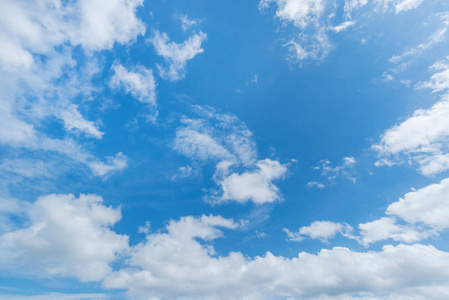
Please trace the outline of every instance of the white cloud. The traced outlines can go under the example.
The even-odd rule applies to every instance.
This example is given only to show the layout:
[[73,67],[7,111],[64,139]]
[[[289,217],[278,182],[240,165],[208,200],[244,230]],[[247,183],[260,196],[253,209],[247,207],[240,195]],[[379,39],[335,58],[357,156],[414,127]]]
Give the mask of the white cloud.
[[384,7],[384,9],[388,9],[390,7],[394,7],[395,13],[397,14],[403,11],[407,11],[413,9],[415,9],[420,6],[423,1],[424,0],[377,0],[378,4]]
[[[287,170],[287,165],[282,165],[278,161],[267,159],[258,161],[256,145],[251,132],[237,117],[231,114],[219,114],[213,108],[194,106],[198,114],[204,118],[198,119],[190,119],[185,116],[182,120],[184,126],[178,128],[174,145],[174,149],[200,163],[216,163],[216,170],[213,179],[220,188],[205,198],[212,202],[219,202],[230,201],[245,202],[250,200],[256,203],[272,202],[280,199],[278,188],[271,182],[283,177]],[[243,166],[245,171],[237,173]]]
[[106,176],[110,174],[111,172],[118,171],[125,169],[127,166],[127,157],[120,152],[114,156],[110,157],[106,157],[107,161],[107,163],[105,163],[97,161],[90,163],[89,166],[92,170],[95,176]]
[[345,30],[350,27],[355,25],[357,23],[354,21],[345,21],[338,25],[330,28],[337,33],[338,33]]
[[311,225],[302,227],[296,232],[291,232],[285,228],[282,230],[287,233],[290,241],[301,241],[307,236],[313,239],[319,239],[324,242],[327,243],[329,239],[334,238],[337,233],[339,233],[347,237],[353,236],[352,235],[353,228],[349,225],[345,223],[338,223],[327,221],[314,221]]
[[[12,147],[22,147],[36,152],[54,151],[67,155],[77,161],[86,164],[98,161],[74,139],[80,134],[100,139],[104,133],[96,126],[102,120],[95,122],[87,120],[80,111],[89,111],[89,101],[102,89],[94,85],[93,79],[101,73],[101,67],[94,56],[94,52],[112,48],[115,43],[126,44],[135,40],[137,36],[145,33],[145,25],[136,17],[136,9],[142,5],[142,0],[88,0],[73,1],[47,0],[23,2],[4,0],[0,13],[0,40],[2,44],[0,64],[0,143]],[[47,136],[46,120],[54,116],[64,124],[64,128],[71,136],[60,140]],[[73,56],[74,48],[80,46],[85,52]]]
[[405,51],[399,55],[392,56],[389,60],[391,63],[398,64],[401,68],[405,68],[414,58],[418,57],[423,54],[426,50],[439,43],[443,42],[446,38],[446,34],[449,28],[449,13],[439,13],[435,15],[433,19],[437,20],[440,23],[442,23],[439,28],[429,35],[426,42],[421,43],[417,46],[412,48]]
[[[355,169],[356,161],[354,157],[343,157],[343,162],[340,166],[333,167],[330,161],[326,159],[320,161],[317,166],[313,167],[313,169],[319,171],[321,176],[326,177],[327,180],[331,182],[338,178],[346,178],[354,183],[356,182],[355,173]],[[319,188],[324,188],[325,186],[324,184],[320,183],[309,182],[307,185],[309,187],[313,187],[315,186]]]
[[449,283],[449,254],[438,250],[432,246],[412,245],[384,246],[382,251],[373,251],[362,253],[352,251],[346,248],[335,247],[330,250],[323,249],[317,254],[299,253],[298,256],[290,259],[267,252],[264,256],[248,257],[239,252],[231,252],[227,255],[218,255],[209,241],[222,236],[223,232],[216,227],[221,227],[233,229],[239,226],[231,220],[220,217],[203,217],[199,218],[185,217],[178,221],[172,221],[166,226],[167,232],[158,232],[148,235],[145,241],[132,248],[129,266],[109,275],[104,282],[103,287],[127,289],[130,296],[139,299],[147,299],[153,297],[168,299],[271,299],[275,298],[326,299],[349,299],[353,296],[370,296],[401,295],[409,293],[411,288],[416,291],[415,295],[425,295],[428,288],[440,289]]
[[287,172],[287,167],[276,161],[267,159],[256,162],[257,169],[253,171],[248,171],[241,174],[233,173],[223,179],[216,180],[221,187],[222,194],[217,197],[213,197],[213,201],[222,202],[232,200],[243,203],[251,200],[255,203],[259,204],[273,202],[280,199],[279,189],[272,182],[275,180],[281,179]]
[[88,135],[92,136],[98,139],[101,139],[104,133],[99,131],[93,122],[85,120],[75,105],[70,105],[67,109],[61,110],[60,114],[60,118],[64,121],[65,128],[69,131],[74,129],[78,131],[83,132]]
[[408,243],[416,242],[424,238],[428,237],[430,233],[421,230],[417,230],[411,226],[407,226],[397,225],[395,218],[385,217],[380,218],[380,219],[370,222],[359,224],[360,233],[361,237],[360,236],[359,242],[365,246],[367,246],[372,243],[383,240],[390,239],[397,241]]
[[327,186],[322,183],[313,181],[309,181],[311,182],[308,182],[306,186],[309,188],[317,187],[317,188],[321,189]]
[[423,88],[430,88],[435,92],[444,92],[440,100],[431,107],[427,109],[419,109],[414,112],[413,115],[403,122],[390,128],[381,136],[381,140],[379,144],[373,145],[373,149],[379,153],[379,159],[375,166],[390,165],[401,163],[406,157],[411,162],[419,164],[419,170],[423,175],[430,176],[440,173],[449,169],[449,154],[447,150],[449,135],[449,93],[449,70],[446,59],[437,62],[429,68],[432,70],[439,71],[432,75],[429,81],[419,83],[416,87]]
[[199,20],[195,19],[188,19],[190,18],[186,15],[182,15],[180,18],[181,22],[182,30],[185,32],[194,26],[199,24]]
[[377,164],[378,166],[383,165],[382,159],[401,160],[401,154],[414,160],[420,165],[419,170],[425,175],[430,176],[449,169],[445,151],[449,134],[449,96],[443,96],[441,100],[428,109],[417,109],[410,118],[400,124],[389,129],[382,135],[380,144],[372,146],[374,150],[378,151],[381,159]]
[[207,37],[207,35],[201,31],[197,34],[192,35],[189,39],[180,44],[171,41],[166,33],[161,33],[157,30],[153,32],[153,36],[147,40],[147,41],[153,45],[158,55],[163,57],[168,65],[165,67],[157,64],[161,77],[174,81],[179,80],[185,77],[187,61],[192,59],[197,55],[203,52],[202,43]]
[[344,9],[344,11],[347,17],[349,18],[351,17],[351,13],[355,10],[357,10],[364,6],[368,3],[368,0],[345,0]]
[[389,215],[395,215],[410,223],[422,223],[438,230],[441,230],[449,228],[449,179],[445,179],[437,184],[432,184],[416,191],[407,193],[404,197],[399,199],[399,201],[391,204],[387,209],[386,213]]
[[82,281],[95,281],[102,280],[111,270],[109,264],[116,260],[117,255],[128,248],[128,236],[119,235],[111,231],[110,227],[121,219],[120,210],[104,206],[101,197],[94,195],[80,195],[79,199],[71,195],[58,195],[54,194],[41,197],[26,209],[26,214],[29,220],[24,224],[24,228],[0,234],[0,262],[3,270],[41,276],[47,276],[58,275],[74,277]]
[[280,19],[284,21],[288,21],[292,22],[297,26],[303,28],[307,27],[309,24],[318,22],[319,19],[324,12],[325,4],[325,0],[261,0],[259,4],[259,9],[263,10],[267,8],[272,2],[276,3],[278,7],[276,11],[276,16]]
[[118,88],[122,87],[126,92],[131,94],[133,97],[142,102],[154,105],[156,104],[156,83],[151,69],[147,69],[140,65],[130,72],[119,63],[115,62],[111,69],[115,72],[110,81],[110,86],[114,88]]
[[69,42],[74,46],[81,45],[88,51],[95,51],[112,48],[115,42],[125,44],[133,40],[139,35],[145,33],[145,25],[135,16],[136,8],[142,5],[143,0],[97,0],[89,1],[85,0],[66,2],[59,0],[45,0],[28,3],[6,0],[2,4],[2,11],[0,15],[1,39],[9,45],[8,50],[3,50],[12,61],[8,59],[8,64],[18,67],[22,66],[26,67],[31,65],[33,60],[32,53],[49,54],[53,47]]
[[286,24],[291,23],[299,30],[299,34],[295,35],[289,42],[283,45],[288,48],[289,52],[288,60],[292,62],[302,64],[303,61],[310,60],[319,60],[324,58],[329,52],[332,47],[326,32],[327,26],[322,19],[327,3],[325,0],[261,0],[259,3],[259,10],[263,12],[273,3],[277,5],[276,14],[277,18]]

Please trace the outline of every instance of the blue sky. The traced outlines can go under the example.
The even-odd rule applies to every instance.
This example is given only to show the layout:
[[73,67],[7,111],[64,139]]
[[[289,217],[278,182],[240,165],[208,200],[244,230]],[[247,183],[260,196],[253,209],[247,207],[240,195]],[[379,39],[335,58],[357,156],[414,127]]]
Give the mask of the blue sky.
[[118,0],[72,1],[50,0],[22,1],[0,0],[0,265],[0,299],[413,299],[449,299],[449,81],[449,4],[443,0],[352,0],[170,1]]

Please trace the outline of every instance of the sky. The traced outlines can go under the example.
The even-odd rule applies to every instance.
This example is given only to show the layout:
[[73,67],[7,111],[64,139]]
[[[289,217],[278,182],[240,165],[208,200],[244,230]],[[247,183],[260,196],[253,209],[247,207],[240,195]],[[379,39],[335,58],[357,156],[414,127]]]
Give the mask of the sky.
[[192,0],[0,0],[0,300],[77,299],[275,299],[334,300],[369,299],[430,300],[449,299],[449,13],[448,0]]

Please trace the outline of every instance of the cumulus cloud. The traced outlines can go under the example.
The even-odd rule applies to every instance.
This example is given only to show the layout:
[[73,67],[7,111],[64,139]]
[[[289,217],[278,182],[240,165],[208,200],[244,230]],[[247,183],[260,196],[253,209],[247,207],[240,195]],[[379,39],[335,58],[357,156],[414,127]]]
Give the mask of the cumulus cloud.
[[156,83],[151,69],[147,69],[142,66],[135,67],[135,70],[129,71],[125,68],[119,63],[115,62],[112,67],[114,74],[110,81],[110,86],[117,89],[122,87],[126,92],[130,94],[136,99],[144,103],[155,105],[156,103]]
[[278,188],[272,182],[281,178],[287,173],[287,167],[272,159],[257,160],[257,148],[251,132],[242,121],[232,114],[219,114],[213,108],[196,106],[196,111],[203,118],[193,119],[185,117],[181,120],[184,125],[178,128],[174,145],[175,150],[201,164],[213,163],[217,166],[213,179],[220,188],[206,197],[208,201],[217,203],[227,201],[264,203],[276,201],[281,198]]
[[302,227],[296,232],[292,232],[284,227],[283,231],[288,235],[288,240],[293,241],[301,241],[307,236],[313,239],[319,239],[324,242],[327,243],[329,239],[334,238],[338,232],[344,236],[348,237],[352,235],[353,229],[349,224],[343,223],[338,223],[327,221],[314,221],[311,225]]
[[446,65],[447,61],[439,61],[431,66],[431,70],[437,70],[440,71],[431,76],[429,81],[420,83],[418,87],[433,89],[433,92],[444,92],[440,100],[431,107],[427,109],[419,109],[414,112],[413,115],[403,122],[389,129],[381,136],[381,140],[379,144],[372,146],[379,154],[379,159],[375,166],[392,165],[396,163],[402,163],[405,157],[419,165],[419,170],[423,175],[430,176],[440,173],[449,169],[449,154],[447,150],[449,134],[448,126],[449,108],[449,94],[446,93],[449,89],[449,78],[448,74],[449,66]]
[[107,273],[111,272],[110,263],[116,260],[118,254],[128,249],[128,237],[116,234],[109,228],[121,219],[120,210],[102,205],[102,197],[94,195],[81,195],[77,198],[72,195],[53,194],[41,197],[35,202],[26,207],[25,212],[28,220],[24,221],[23,228],[7,232],[0,235],[0,262],[3,271],[16,272],[41,276],[50,276],[57,275],[74,277],[82,281],[95,281],[102,280]]
[[179,80],[185,77],[187,61],[192,59],[197,55],[203,52],[202,43],[207,38],[207,34],[200,32],[189,37],[189,39],[179,44],[174,42],[170,42],[168,35],[155,30],[152,37],[146,40],[153,45],[158,55],[163,57],[166,62],[166,66],[158,65],[159,72],[161,77],[174,81]]
[[255,203],[259,204],[273,202],[280,199],[279,189],[272,182],[281,178],[286,174],[287,170],[286,166],[270,159],[259,160],[256,165],[257,169],[253,171],[248,171],[241,174],[233,173],[223,179],[218,180],[218,183],[221,187],[222,195],[214,199],[220,202],[232,200],[243,203],[251,200]]
[[[218,227],[232,229],[238,228],[239,224],[219,216],[198,217],[185,217],[167,224],[166,232],[159,232],[148,235],[145,241],[132,248],[128,267],[110,274],[103,283],[103,287],[127,289],[131,297],[138,299],[146,299],[153,297],[172,299],[180,298],[191,299],[272,299],[276,297],[310,299],[329,299],[365,295],[376,296],[406,293],[409,289],[424,290],[431,287],[444,287],[449,277],[449,254],[438,250],[432,246],[412,245],[384,246],[382,250],[362,253],[339,247],[335,247],[330,250],[323,249],[317,254],[300,253],[291,259],[280,256],[276,256],[269,252],[264,255],[250,258],[239,252],[231,252],[227,255],[218,255],[210,242],[224,234]],[[177,284],[172,285],[174,279]]]
[[429,226],[437,230],[441,230],[449,228],[449,179],[444,179],[439,183],[430,185],[413,192],[408,193],[398,201],[388,206],[386,213],[389,215],[397,216],[409,223],[421,223]]
[[371,222],[359,224],[360,233],[361,237],[360,237],[359,241],[362,245],[367,246],[372,243],[383,240],[389,239],[393,239],[393,240],[407,243],[411,243],[419,241],[423,238],[428,237],[430,233],[425,231],[415,229],[411,226],[407,225],[404,226],[396,224],[396,219],[388,217],[383,217],[379,219]]
[[145,27],[142,21],[136,17],[136,8],[142,5],[143,0],[100,0],[88,1],[84,0],[67,2],[59,0],[46,0],[27,3],[7,0],[2,2],[2,10],[0,19],[2,31],[1,38],[10,47],[2,48],[6,55],[3,62],[9,64],[9,67],[29,67],[33,62],[33,53],[46,54],[50,53],[54,47],[69,42],[74,46],[81,45],[86,51],[95,51],[112,48],[115,42],[124,44],[134,40],[137,36],[145,33]]

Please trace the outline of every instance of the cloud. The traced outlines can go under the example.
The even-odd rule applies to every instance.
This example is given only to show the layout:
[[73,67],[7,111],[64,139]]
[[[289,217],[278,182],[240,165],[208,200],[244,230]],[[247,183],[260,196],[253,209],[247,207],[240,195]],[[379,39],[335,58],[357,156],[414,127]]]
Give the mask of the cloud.
[[317,188],[321,189],[327,186],[322,183],[313,181],[311,181],[309,182],[305,185],[309,188],[317,187]]
[[241,174],[233,173],[223,179],[216,180],[221,187],[222,195],[213,198],[214,201],[223,202],[232,200],[243,203],[251,200],[255,203],[259,204],[273,202],[281,198],[278,187],[271,183],[275,180],[281,179],[287,172],[287,167],[279,163],[280,162],[267,159],[256,162],[257,169],[253,171],[248,171]]
[[[131,297],[138,299],[146,299],[153,297],[168,299],[182,298],[187,299],[272,299],[276,297],[310,299],[351,299],[351,296],[382,297],[386,295],[407,295],[412,288],[418,295],[426,295],[426,289],[433,288],[440,289],[448,284],[449,272],[449,254],[433,247],[416,244],[412,245],[384,246],[381,251],[355,252],[338,246],[329,250],[323,249],[317,254],[300,253],[291,259],[280,256],[276,256],[269,252],[264,255],[250,258],[239,252],[231,252],[227,255],[217,254],[210,242],[222,236],[223,232],[218,227],[232,229],[238,228],[239,224],[219,216],[201,217],[185,217],[177,221],[171,221],[166,227],[166,232],[158,232],[148,235],[145,241],[132,248],[128,266],[112,273],[104,280],[103,287],[111,289],[126,289]],[[172,285],[174,279],[178,284]]]
[[405,51],[399,55],[392,56],[389,60],[391,63],[398,64],[401,69],[405,68],[414,59],[418,57],[433,46],[442,42],[446,39],[446,34],[449,28],[449,13],[445,12],[446,13],[439,13],[433,16],[433,19],[442,24],[438,24],[439,28],[429,35],[426,42],[422,43],[415,47]]
[[143,0],[97,0],[89,1],[85,0],[66,2],[58,0],[53,1],[49,0],[27,3],[7,0],[3,1],[0,21],[2,30],[1,39],[8,45],[7,49],[3,48],[7,59],[1,60],[11,67],[29,67],[33,62],[33,53],[46,54],[51,53],[53,47],[64,44],[68,42],[73,46],[81,45],[86,51],[96,51],[112,48],[115,42],[125,44],[136,39],[136,36],[145,34],[145,27],[142,21],[136,17],[136,8],[142,5]]
[[383,240],[389,239],[393,239],[393,240],[407,243],[411,243],[419,241],[423,238],[427,238],[430,234],[430,233],[412,227],[408,225],[403,226],[396,224],[396,220],[393,218],[387,217],[383,217],[379,219],[371,222],[359,224],[360,233],[361,237],[360,237],[359,241],[362,245],[367,246],[372,243]]
[[197,55],[205,51],[201,46],[203,41],[207,38],[207,34],[200,32],[189,37],[189,39],[180,44],[171,41],[166,33],[161,33],[157,30],[155,30],[152,37],[146,40],[154,46],[157,54],[165,59],[167,66],[157,65],[161,77],[174,81],[179,80],[184,78],[186,73],[186,67],[187,61],[192,59]]
[[355,25],[357,23],[354,21],[345,21],[338,25],[330,28],[337,33],[338,33],[345,30],[350,27]]
[[115,62],[111,68],[115,72],[110,81],[110,86],[117,89],[122,88],[126,91],[125,92],[130,94],[136,99],[142,102],[147,104],[156,105],[156,83],[151,69],[147,69],[142,66],[136,67],[133,71],[129,71],[125,68],[119,63]]
[[381,140],[379,144],[373,145],[373,149],[378,152],[379,156],[376,166],[391,165],[398,163],[402,163],[405,157],[419,165],[419,170],[423,175],[430,176],[440,173],[449,169],[449,154],[447,150],[449,134],[449,93],[449,67],[446,60],[436,62],[429,69],[439,71],[432,75],[429,81],[419,83],[418,88],[431,88],[434,93],[439,92],[444,92],[439,101],[429,108],[416,110],[413,115],[403,122],[390,128],[381,136]]
[[[356,161],[354,157],[343,157],[343,162],[340,166],[333,167],[330,161],[326,159],[320,161],[317,166],[313,167],[314,170],[319,171],[321,176],[326,178],[326,180],[332,183],[338,178],[345,178],[355,183],[356,181],[354,168],[356,164]],[[311,188],[312,187],[324,188],[326,186],[322,183],[312,181],[307,183],[307,187]]]
[[292,232],[285,228],[282,230],[288,234],[288,240],[293,241],[301,241],[307,236],[313,239],[319,239],[327,244],[329,239],[334,238],[338,232],[344,236],[348,237],[352,235],[353,228],[349,224],[343,223],[338,223],[327,221],[315,221],[309,226],[304,226],[299,229],[298,232]]
[[23,224],[23,228],[7,232],[0,235],[0,262],[3,271],[14,272],[43,276],[51,276],[56,275],[74,277],[84,282],[102,280],[111,270],[109,264],[116,260],[118,254],[128,249],[128,237],[111,231],[110,227],[121,219],[120,210],[102,205],[102,197],[94,195],[80,195],[79,199],[71,195],[53,194],[41,197],[35,202],[30,204],[25,210],[28,220]]
[[110,174],[111,172],[118,171],[125,169],[127,166],[127,157],[120,152],[114,156],[110,157],[106,157],[107,161],[107,163],[100,162],[98,161],[90,163],[89,166],[92,170],[95,176],[102,176],[104,177]]
[[430,185],[416,191],[405,194],[405,196],[398,201],[388,206],[386,213],[389,215],[397,216],[409,223],[421,223],[438,230],[443,230],[449,228],[449,179],[444,179],[439,183]]
[[424,0],[378,0],[377,3],[385,9],[392,7],[394,8],[396,14],[400,13],[400,12],[418,8]]
[[104,133],[99,131],[93,122],[85,120],[78,110],[76,105],[70,105],[67,109],[60,111],[60,117],[64,122],[65,129],[69,131],[74,130],[85,133],[87,135],[92,136],[98,139],[101,139]]
[[272,202],[280,199],[279,189],[271,182],[282,178],[286,173],[288,167],[272,159],[257,160],[257,149],[252,133],[241,120],[231,114],[220,114],[210,107],[195,106],[196,111],[202,118],[196,119],[182,118],[183,126],[178,128],[174,145],[175,150],[201,164],[213,163],[217,166],[213,179],[220,189],[214,190],[206,198],[209,202],[218,203],[228,201],[235,201],[243,203],[249,201],[260,203]]
[[[18,147],[39,153],[46,151],[58,152],[86,165],[99,161],[82,146],[83,139],[78,139],[80,135],[101,139],[104,133],[99,128],[100,120],[93,122],[85,117],[93,113],[90,104],[102,89],[93,82],[101,74],[102,68],[95,55],[99,51],[112,48],[115,43],[127,44],[136,40],[137,36],[145,33],[145,25],[136,17],[136,9],[143,4],[141,0],[113,0],[75,1],[45,0],[26,3],[8,0],[3,2],[0,17],[0,39],[6,48],[2,47],[0,62],[0,74],[2,78],[0,85],[0,143],[8,147]],[[62,123],[68,136],[63,138],[54,137],[55,128],[50,128],[48,120],[55,117]],[[79,51],[76,47],[80,47],[83,51]],[[63,148],[69,145],[73,148]]]
[[199,20],[195,19],[188,19],[190,18],[186,15],[182,15],[180,18],[181,22],[182,30],[185,32],[194,26],[199,24],[200,22]]

